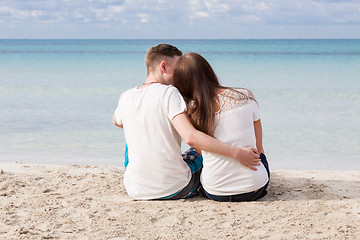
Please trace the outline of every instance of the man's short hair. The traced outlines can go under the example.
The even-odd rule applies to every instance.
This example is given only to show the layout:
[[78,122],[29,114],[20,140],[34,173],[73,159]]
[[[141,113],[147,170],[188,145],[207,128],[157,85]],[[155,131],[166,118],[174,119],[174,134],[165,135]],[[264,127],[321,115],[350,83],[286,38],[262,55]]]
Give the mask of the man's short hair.
[[148,73],[150,72],[153,65],[158,63],[163,60],[164,57],[182,56],[182,52],[177,48],[174,46],[167,44],[160,44],[158,45],[153,47],[148,50],[145,57],[145,61]]

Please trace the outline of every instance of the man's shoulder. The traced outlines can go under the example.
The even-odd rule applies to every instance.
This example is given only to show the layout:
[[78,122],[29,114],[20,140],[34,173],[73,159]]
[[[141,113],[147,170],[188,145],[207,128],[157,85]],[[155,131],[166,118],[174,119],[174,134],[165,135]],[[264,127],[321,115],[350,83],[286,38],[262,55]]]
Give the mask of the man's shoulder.
[[156,88],[158,89],[167,90],[172,90],[176,89],[177,90],[177,88],[175,88],[175,87],[171,85],[161,84],[156,84]]
[[163,91],[168,93],[171,94],[180,94],[179,90],[175,87],[171,85],[161,85]]
[[129,89],[128,89],[121,93],[120,98],[121,98],[134,94],[134,93],[136,89],[137,88],[131,88]]
[[160,84],[156,84],[156,85],[149,88],[146,92],[150,94],[150,95],[154,97],[157,96],[160,98],[167,98],[174,95],[181,95],[178,89],[171,85]]
[[162,98],[162,99],[171,97],[172,96],[177,95],[181,96],[181,95],[178,89],[171,85],[157,84],[155,85],[157,86],[150,86],[146,88],[141,89],[135,88],[137,87],[133,88],[127,90],[122,93],[120,99],[126,99],[134,97],[145,96],[151,96],[151,98]]

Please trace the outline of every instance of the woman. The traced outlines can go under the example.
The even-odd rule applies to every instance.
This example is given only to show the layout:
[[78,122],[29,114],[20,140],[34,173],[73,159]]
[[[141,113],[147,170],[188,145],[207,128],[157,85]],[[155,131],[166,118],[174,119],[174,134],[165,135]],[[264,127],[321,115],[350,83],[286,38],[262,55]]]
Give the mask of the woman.
[[210,65],[201,55],[194,53],[187,53],[180,57],[176,64],[173,75],[174,86],[178,88],[188,105],[187,112],[192,122],[197,129],[206,133],[214,137],[223,142],[239,147],[252,147],[257,149],[260,155],[261,163],[256,167],[246,167],[235,159],[207,152],[203,152],[203,169],[201,175],[202,192],[205,197],[218,201],[251,201],[259,199],[267,194],[266,188],[268,186],[270,175],[268,166],[262,145],[262,129],[259,114],[258,105],[253,95],[249,90],[243,89],[237,89],[221,86],[216,75]]

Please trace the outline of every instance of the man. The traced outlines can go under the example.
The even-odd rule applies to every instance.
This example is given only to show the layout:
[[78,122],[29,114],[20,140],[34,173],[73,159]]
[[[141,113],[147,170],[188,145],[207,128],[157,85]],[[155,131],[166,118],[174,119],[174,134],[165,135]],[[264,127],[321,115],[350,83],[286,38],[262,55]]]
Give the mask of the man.
[[145,57],[145,61],[147,69],[147,77],[145,83],[141,86],[128,90],[121,95],[118,106],[113,117],[113,124],[124,129],[128,150],[128,162],[124,176],[124,183],[126,190],[131,197],[142,200],[155,199],[177,199],[190,197],[196,193],[200,183],[199,178],[202,166],[202,157],[192,150],[188,151],[184,156],[185,160],[181,155],[181,136],[188,145],[195,148],[235,158],[248,167],[258,166],[260,161],[256,149],[251,148],[241,149],[225,144],[195,129],[185,113],[186,105],[180,93],[175,87],[171,86],[173,70],[177,60],[183,53],[175,47],[167,44],[159,44],[148,51]]

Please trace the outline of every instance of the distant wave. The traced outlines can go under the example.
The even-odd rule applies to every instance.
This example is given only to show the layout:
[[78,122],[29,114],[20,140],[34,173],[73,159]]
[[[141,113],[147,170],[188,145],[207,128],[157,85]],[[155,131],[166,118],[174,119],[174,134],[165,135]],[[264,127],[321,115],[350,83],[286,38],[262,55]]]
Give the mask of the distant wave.
[[57,50],[12,50],[0,50],[0,53],[9,54],[65,54],[63,53],[68,54],[145,54],[145,51],[138,52],[128,51],[77,51]]
[[[275,55],[273,56],[280,55],[295,55],[316,56],[356,56],[360,55],[360,51],[352,52],[314,52],[284,51],[280,52],[274,51],[199,51],[200,54],[205,54],[228,55],[270,55],[268,56]],[[0,54],[116,54],[145,54],[145,51],[79,51],[57,50],[0,50]]]
[[231,52],[233,51],[229,51],[227,52],[206,52],[206,54],[228,55],[311,55],[317,55],[324,56],[328,55],[333,56],[340,56],[345,55],[343,56],[356,55],[360,55],[360,52],[293,52],[289,51],[281,52],[277,52],[253,51],[255,52],[249,51],[237,51]]

